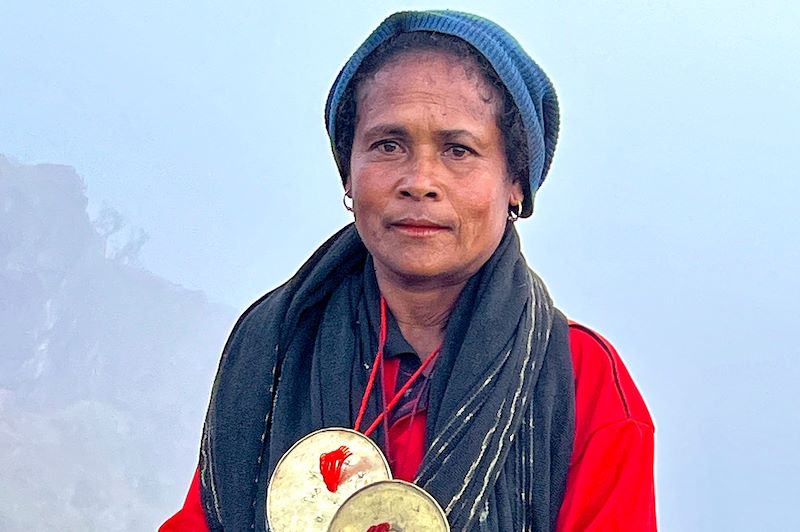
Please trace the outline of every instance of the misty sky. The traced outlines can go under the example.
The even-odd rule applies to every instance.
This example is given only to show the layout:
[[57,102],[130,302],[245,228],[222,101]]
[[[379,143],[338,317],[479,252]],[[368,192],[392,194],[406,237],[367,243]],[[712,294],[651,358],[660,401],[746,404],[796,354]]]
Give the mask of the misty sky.
[[[643,392],[656,422],[658,502],[662,530],[800,530],[798,476],[800,350],[792,332],[798,320],[800,225],[796,204],[800,193],[800,5],[791,1],[661,2],[374,2],[316,3],[314,8],[262,1],[202,2],[52,2],[0,0],[0,153],[22,164],[55,163],[72,166],[85,181],[92,215],[108,205],[124,214],[130,227],[150,235],[140,254],[143,268],[239,310],[290,276],[319,243],[349,220],[323,124],[323,107],[329,86],[351,52],[386,15],[403,8],[447,7],[477,12],[510,30],[554,81],[562,108],[562,131],[551,172],[537,199],[535,216],[518,224],[528,260],[548,284],[556,304],[572,318],[598,329],[616,345]],[[176,509],[185,493],[174,493]]]

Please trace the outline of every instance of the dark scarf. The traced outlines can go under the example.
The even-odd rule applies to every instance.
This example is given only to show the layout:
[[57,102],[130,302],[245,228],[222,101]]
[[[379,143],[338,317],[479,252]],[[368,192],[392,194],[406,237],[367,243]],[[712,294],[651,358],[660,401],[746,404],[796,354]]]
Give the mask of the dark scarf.
[[[517,233],[510,225],[497,251],[464,288],[451,315],[431,383],[425,455],[416,482],[434,496],[445,510],[453,530],[553,530],[563,496],[574,434],[574,389],[566,319],[554,309],[542,281],[530,270],[520,252]],[[371,261],[352,224],[324,243],[291,280],[258,301],[241,316],[224,350],[213,389],[201,445],[201,494],[211,530],[265,530],[265,498],[267,482],[278,460],[293,443],[314,430],[330,426],[352,427],[378,345],[369,318],[368,306],[378,304],[364,297],[364,282],[375,282]],[[380,394],[372,394],[365,419],[374,419],[382,409]],[[384,436],[379,430],[373,436],[384,449]]]

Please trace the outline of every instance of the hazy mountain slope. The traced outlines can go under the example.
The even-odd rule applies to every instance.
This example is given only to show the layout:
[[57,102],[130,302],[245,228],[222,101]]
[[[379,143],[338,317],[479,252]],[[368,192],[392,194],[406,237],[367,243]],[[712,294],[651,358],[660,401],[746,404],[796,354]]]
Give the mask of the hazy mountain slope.
[[55,165],[22,166],[0,156],[0,530],[151,530],[180,504],[195,463],[202,419],[219,353],[235,316],[232,309],[209,303],[201,292],[186,290],[138,267],[136,255],[147,235],[127,229],[120,215],[108,208],[94,222],[88,218],[85,185],[72,168]]

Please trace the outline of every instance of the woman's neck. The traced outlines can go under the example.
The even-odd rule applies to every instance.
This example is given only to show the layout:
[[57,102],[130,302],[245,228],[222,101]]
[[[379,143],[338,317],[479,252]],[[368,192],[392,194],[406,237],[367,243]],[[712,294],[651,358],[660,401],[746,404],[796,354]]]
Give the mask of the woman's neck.
[[399,282],[391,276],[384,275],[376,268],[376,277],[380,291],[405,338],[423,360],[442,344],[445,330],[451,313],[466,281],[451,285],[437,286],[420,286]]

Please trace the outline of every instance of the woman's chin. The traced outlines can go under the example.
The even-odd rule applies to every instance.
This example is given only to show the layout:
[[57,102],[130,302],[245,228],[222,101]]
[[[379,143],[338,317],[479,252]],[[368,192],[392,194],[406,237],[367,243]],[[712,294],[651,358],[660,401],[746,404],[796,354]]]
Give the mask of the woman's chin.
[[416,260],[390,261],[383,262],[376,258],[375,262],[377,275],[387,280],[392,280],[407,287],[432,288],[456,285],[465,282],[471,275],[473,269],[444,262],[431,261],[429,257],[420,257]]

